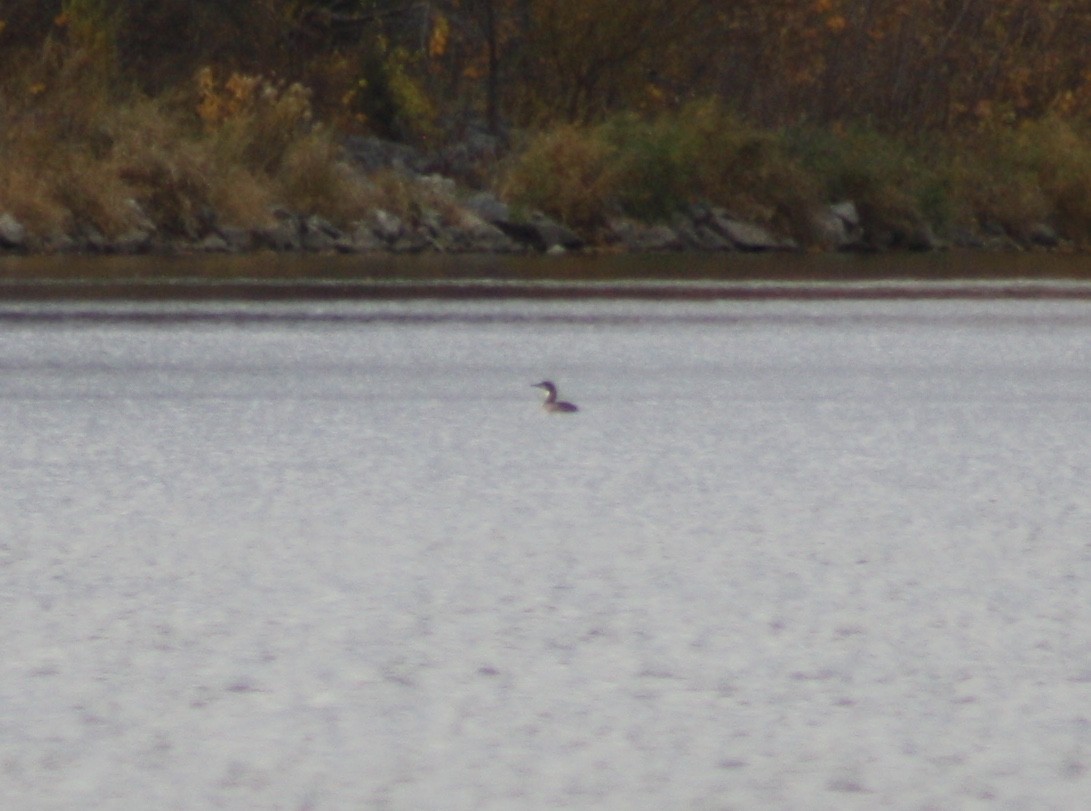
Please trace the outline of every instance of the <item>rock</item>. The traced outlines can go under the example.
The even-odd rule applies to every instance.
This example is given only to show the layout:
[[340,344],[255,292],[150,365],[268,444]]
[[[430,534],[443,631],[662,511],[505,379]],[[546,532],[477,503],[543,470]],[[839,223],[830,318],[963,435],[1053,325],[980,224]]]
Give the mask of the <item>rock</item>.
[[230,252],[230,247],[225,239],[217,233],[213,233],[208,235],[193,245],[193,250],[200,253],[226,253]]
[[0,248],[12,250],[24,250],[27,246],[27,235],[25,227],[20,223],[9,213],[5,213],[0,216]]
[[383,209],[375,209],[370,216],[370,225],[374,233],[386,244],[393,245],[406,231],[405,225],[399,217]]
[[439,174],[433,173],[416,179],[419,185],[435,194],[447,197],[453,197],[457,191],[456,183],[452,178]]
[[1027,233],[1027,238],[1031,244],[1040,247],[1057,247],[1060,243],[1060,238],[1057,232],[1049,225],[1045,223],[1039,222],[1031,225]]
[[338,229],[326,220],[316,215],[311,215],[302,224],[301,245],[304,250],[315,252],[331,251],[335,249],[338,241],[342,235]]
[[736,250],[735,245],[731,242],[723,237],[710,227],[705,225],[698,225],[696,228],[697,235],[700,241],[700,247],[705,250],[709,251],[724,252],[730,252]]
[[656,224],[644,228],[637,234],[636,245],[637,250],[652,251],[674,251],[681,250],[684,246],[679,234],[672,228],[664,224]]
[[1024,246],[1009,236],[984,236],[981,247],[988,251],[997,252],[1017,252],[1023,250]]
[[678,233],[670,226],[663,224],[645,225],[626,218],[617,218],[608,222],[606,239],[619,245],[627,251],[650,252],[665,252],[681,250],[684,244]]
[[823,247],[839,250],[863,249],[864,230],[859,212],[855,204],[851,202],[844,202],[822,207],[812,212],[810,218],[811,233],[816,242]]
[[109,252],[129,255],[146,253],[156,249],[156,239],[159,229],[152,219],[147,215],[142,205],[134,198],[127,198],[124,202],[128,215],[129,228],[104,249]]
[[[707,251],[728,251],[740,249],[753,251],[768,250],[798,250],[798,246],[793,239],[778,236],[762,226],[737,218],[723,208],[697,203],[688,206],[684,212],[676,216],[674,226],[681,236],[691,247]],[[769,217],[774,213],[770,209]]]
[[98,229],[93,226],[85,226],[82,231],[78,240],[80,246],[79,250],[94,253],[105,253],[109,251],[110,243],[106,238]]
[[698,228],[694,223],[683,217],[678,217],[672,223],[672,227],[684,247],[696,249],[704,249],[704,247],[701,236],[698,232]]
[[461,140],[442,149],[430,157],[427,167],[429,171],[438,173],[472,187],[482,187],[492,170],[497,165],[504,148],[502,139],[488,132],[485,126],[471,126]]
[[279,207],[274,209],[272,213],[276,219],[276,225],[266,230],[276,243],[275,250],[284,251],[297,251],[302,250],[303,220],[297,213],[285,208]]
[[838,249],[842,249],[850,243],[849,231],[844,220],[832,212],[828,206],[812,212],[810,218],[810,228],[816,242],[823,247]]
[[464,208],[473,213],[485,221],[493,224],[510,221],[510,208],[490,192],[480,192],[469,197],[463,204]]
[[62,232],[54,232],[45,238],[44,243],[44,250],[48,253],[74,253],[79,251],[80,247],[79,242],[71,236]]
[[254,232],[247,229],[231,226],[221,226],[218,230],[218,232],[228,246],[229,250],[234,253],[239,253],[251,250],[255,242]]
[[127,198],[124,203],[129,212],[129,219],[133,229],[147,232],[153,234],[157,232],[158,228],[151,218],[146,213],[143,206],[134,198]]
[[332,238],[340,237],[341,233],[339,229],[327,220],[317,215],[312,215],[304,221],[303,226],[304,231],[312,233],[321,233]]
[[702,251],[735,251],[735,245],[716,231],[709,223],[709,217],[708,210],[702,206],[692,206],[689,216],[681,215],[676,216],[672,224],[673,229],[682,246]]
[[979,249],[984,248],[986,244],[982,236],[966,228],[956,228],[951,236],[952,243],[956,248],[975,249]]
[[709,226],[728,240],[737,248],[744,251],[761,251],[782,250],[789,247],[787,243],[780,240],[764,228],[755,224],[733,219],[721,213],[713,213]]
[[361,222],[355,224],[348,239],[348,244],[350,252],[375,252],[383,249],[387,246],[367,223]]
[[855,203],[851,201],[847,201],[829,205],[829,212],[841,220],[849,230],[858,229],[862,226],[861,216]]
[[618,245],[625,250],[635,250],[639,226],[629,218],[617,217],[607,221],[606,225],[601,235],[601,239],[604,243]]
[[295,251],[301,249],[301,237],[298,226],[294,218],[285,217],[278,220],[275,224],[253,230],[253,235],[256,242],[263,247],[279,252]]
[[443,216],[438,210],[431,208],[424,208],[419,212],[417,228],[426,234],[434,237],[443,234],[446,230],[443,220]]
[[584,240],[571,229],[539,212],[533,213],[527,221],[517,221],[512,218],[509,207],[489,192],[481,192],[470,197],[463,204],[466,210],[498,228],[513,241],[529,246],[538,251],[545,252],[558,245],[567,250],[576,250],[584,246]]
[[148,253],[153,247],[153,233],[140,228],[133,228],[114,240],[110,248],[111,252],[128,255]]
[[421,233],[416,231],[407,230],[399,238],[389,245],[389,248],[392,252],[400,254],[415,254],[423,252],[429,248],[435,246],[433,241]]
[[461,216],[462,222],[458,227],[449,228],[443,240],[449,251],[481,253],[514,253],[519,251],[520,247],[498,227],[490,223],[471,211],[464,211]]
[[846,249],[866,252],[902,249],[919,252],[937,250],[944,247],[943,243],[938,239],[928,224],[923,222],[912,216],[892,217],[872,214],[865,216],[864,237],[857,243],[850,244]]
[[919,224],[903,235],[901,241],[906,249],[913,251],[924,252],[942,249],[944,245],[936,236],[928,224]]
[[425,166],[424,156],[417,150],[408,145],[369,136],[350,136],[344,140],[343,147],[350,160],[367,172],[373,173],[382,169],[393,169],[415,174],[422,174]]
[[584,246],[584,241],[579,235],[567,227],[539,213],[535,213],[531,220],[531,226],[536,230],[540,244],[544,246],[544,250],[548,250],[559,245],[567,250],[576,250]]

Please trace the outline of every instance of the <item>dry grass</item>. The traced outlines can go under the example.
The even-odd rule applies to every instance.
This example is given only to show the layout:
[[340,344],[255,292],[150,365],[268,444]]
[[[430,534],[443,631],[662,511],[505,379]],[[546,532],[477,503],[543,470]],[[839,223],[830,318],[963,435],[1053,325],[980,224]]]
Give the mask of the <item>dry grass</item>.
[[[9,81],[3,107],[7,114],[0,121],[0,209],[16,216],[36,238],[77,234],[91,227],[112,238],[137,225],[140,209],[163,234],[197,239],[213,220],[245,227],[267,225],[276,204],[306,213],[319,213],[340,224],[362,217],[374,196],[369,186],[341,161],[333,136],[312,124],[307,92],[297,85],[279,89],[259,79],[233,77],[223,86],[198,85],[196,92],[155,99],[115,96],[99,72],[81,74],[70,65],[54,72],[68,84],[42,84],[29,74],[25,82]],[[212,92],[221,92],[223,99],[210,101]]]

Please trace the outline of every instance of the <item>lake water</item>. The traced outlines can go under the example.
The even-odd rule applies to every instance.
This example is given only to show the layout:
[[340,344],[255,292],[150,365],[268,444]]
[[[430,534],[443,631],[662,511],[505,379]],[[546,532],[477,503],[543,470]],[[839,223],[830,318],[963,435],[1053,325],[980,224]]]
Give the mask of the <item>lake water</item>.
[[[14,301],[0,307],[0,794],[11,808],[556,809],[1082,808],[1091,797],[1091,304],[1080,298],[801,299],[777,296],[674,301],[393,298],[345,301]],[[581,413],[547,416],[531,383],[552,378]]]

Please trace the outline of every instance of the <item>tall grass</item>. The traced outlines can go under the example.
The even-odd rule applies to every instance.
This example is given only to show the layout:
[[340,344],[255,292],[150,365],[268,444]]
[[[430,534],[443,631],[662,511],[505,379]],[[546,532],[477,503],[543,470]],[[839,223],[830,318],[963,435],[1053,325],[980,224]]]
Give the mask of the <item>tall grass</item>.
[[241,227],[266,225],[275,204],[345,222],[359,218],[375,203],[374,192],[342,162],[334,135],[313,123],[307,93],[300,85],[278,86],[259,77],[234,75],[219,83],[202,71],[191,89],[154,99],[116,90],[109,70],[95,63],[96,55],[83,49],[55,49],[50,44],[39,63],[30,65],[23,76],[7,80],[0,102],[0,211],[10,212],[41,240],[95,229],[108,237],[118,236],[149,218],[164,235],[198,238],[216,218]]

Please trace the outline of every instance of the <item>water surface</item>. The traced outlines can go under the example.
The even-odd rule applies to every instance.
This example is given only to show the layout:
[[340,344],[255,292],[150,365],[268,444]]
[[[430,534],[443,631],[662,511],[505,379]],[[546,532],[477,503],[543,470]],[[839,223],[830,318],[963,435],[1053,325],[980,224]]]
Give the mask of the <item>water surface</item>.
[[[14,807],[551,808],[1075,808],[1091,793],[1091,498],[1091,302],[1077,300],[802,300],[779,298],[678,301],[601,300],[13,301],[0,308],[0,678],[0,791]],[[529,384],[551,377],[581,413],[547,416]]]

